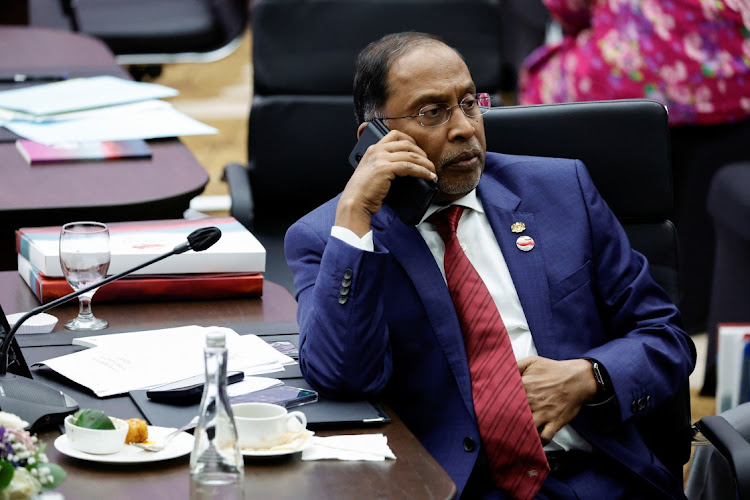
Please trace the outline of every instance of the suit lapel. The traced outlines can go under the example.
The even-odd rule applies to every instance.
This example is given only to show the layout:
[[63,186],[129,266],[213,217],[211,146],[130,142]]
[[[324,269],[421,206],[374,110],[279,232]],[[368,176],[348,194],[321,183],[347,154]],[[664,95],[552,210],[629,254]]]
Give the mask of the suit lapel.
[[[545,262],[545,243],[533,213],[519,210],[522,200],[485,171],[478,189],[478,194],[509,270],[539,355],[553,358],[555,341],[552,337],[551,318],[551,308]],[[535,245],[533,249],[527,252],[520,250],[516,245],[517,240],[521,235],[530,236],[534,241]],[[526,229],[521,233],[513,233],[510,226],[516,222],[524,222]]]
[[390,209],[384,207],[372,220],[373,233],[374,239],[384,246],[401,265],[412,282],[426,311],[433,330],[451,369],[468,410],[473,414],[473,403],[467,357],[459,324],[453,307],[445,307],[452,302],[449,292],[437,265],[427,245],[415,227],[406,225],[394,215]]

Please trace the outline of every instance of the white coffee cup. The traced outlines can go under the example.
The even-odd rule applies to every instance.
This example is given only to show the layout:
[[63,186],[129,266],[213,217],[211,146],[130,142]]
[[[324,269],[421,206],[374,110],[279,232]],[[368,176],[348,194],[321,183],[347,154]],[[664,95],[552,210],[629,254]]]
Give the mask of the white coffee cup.
[[286,408],[278,405],[267,403],[242,403],[231,406],[237,430],[240,448],[265,449],[281,444],[288,440],[290,434],[296,434],[305,429],[307,422],[305,414],[299,411],[288,412]]

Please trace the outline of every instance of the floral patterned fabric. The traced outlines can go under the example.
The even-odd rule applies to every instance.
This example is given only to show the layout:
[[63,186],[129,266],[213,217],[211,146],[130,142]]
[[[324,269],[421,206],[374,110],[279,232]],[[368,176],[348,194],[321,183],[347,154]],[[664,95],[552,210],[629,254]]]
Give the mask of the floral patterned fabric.
[[519,101],[524,104],[635,98],[649,98],[663,103],[668,107],[670,125],[695,124],[712,124],[730,122],[750,116],[750,0],[543,0],[552,16],[562,27],[564,36],[560,43],[540,47],[527,58],[521,75]]

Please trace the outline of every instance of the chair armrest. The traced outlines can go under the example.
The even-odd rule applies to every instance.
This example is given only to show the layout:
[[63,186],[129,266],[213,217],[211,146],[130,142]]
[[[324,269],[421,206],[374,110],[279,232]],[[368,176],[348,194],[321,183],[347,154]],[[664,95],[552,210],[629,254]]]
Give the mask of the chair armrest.
[[249,173],[249,168],[243,164],[235,163],[225,165],[222,178],[227,182],[230,194],[231,201],[230,214],[248,229],[252,231],[254,223],[254,203],[250,184]]
[[695,425],[716,449],[729,463],[737,485],[738,498],[750,500],[750,445],[738,431],[723,417],[716,415],[704,417]]

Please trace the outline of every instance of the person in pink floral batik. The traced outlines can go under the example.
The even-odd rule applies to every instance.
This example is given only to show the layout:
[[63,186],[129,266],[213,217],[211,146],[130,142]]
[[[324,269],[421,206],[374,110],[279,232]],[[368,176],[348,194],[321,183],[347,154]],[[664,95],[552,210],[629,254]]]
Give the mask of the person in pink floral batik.
[[727,123],[750,116],[750,0],[543,0],[553,18],[562,26],[564,36],[561,42],[540,47],[526,59],[521,76],[519,101],[524,104],[633,98],[647,98],[661,102],[668,107],[670,125]]
[[679,304],[689,333],[710,331],[704,394],[712,394],[715,387],[715,326],[707,323],[713,270],[714,240],[713,223],[706,209],[706,198],[712,175],[722,166],[730,162],[750,161],[750,0],[543,0],[552,17],[562,28],[563,40],[542,46],[527,57],[522,68],[519,85],[519,103],[526,104],[641,98],[654,100],[666,104],[669,114],[674,190],[674,212],[671,217],[677,227],[681,256],[680,282],[683,298]]

